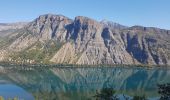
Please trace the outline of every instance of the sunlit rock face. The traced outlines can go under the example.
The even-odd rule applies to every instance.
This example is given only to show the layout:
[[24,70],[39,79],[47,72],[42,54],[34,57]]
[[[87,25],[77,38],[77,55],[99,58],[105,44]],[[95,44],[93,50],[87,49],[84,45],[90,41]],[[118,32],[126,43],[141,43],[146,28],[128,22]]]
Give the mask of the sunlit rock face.
[[[105,20],[100,22],[90,18],[81,16],[78,16],[73,20],[61,15],[45,14],[47,15],[42,15],[33,21],[27,24],[22,28],[18,29],[14,32],[10,33],[7,38],[7,39],[1,40],[0,45],[1,43],[2,47],[0,51],[3,56],[0,60],[9,59],[10,55],[16,53],[14,52],[19,52],[23,51],[27,52],[31,49],[36,49],[35,45],[40,45],[38,49],[43,51],[47,54],[48,53],[52,54],[47,58],[49,59],[44,58],[41,62],[51,62],[56,64],[60,63],[77,64],[87,64],[91,65],[102,64],[138,64],[161,65],[170,65],[170,38],[169,40],[170,35],[170,31],[162,29],[150,27],[136,26],[129,27],[121,25],[117,23],[110,22]],[[61,44],[59,48],[51,51],[47,49],[53,48],[52,42],[54,45]],[[29,60],[37,61],[35,59],[40,57],[33,57],[29,59]],[[6,54],[4,52],[4,50],[10,53]],[[16,58],[21,58],[20,56],[16,56]],[[23,60],[28,60],[28,59],[20,59]]]
[[27,29],[31,31],[32,33],[38,37],[40,37],[40,39],[45,40],[49,40],[53,38],[54,38],[60,41],[61,43],[61,41],[65,41],[68,37],[70,35],[69,30],[69,26],[72,22],[72,20],[62,15],[58,15],[46,14],[48,15],[43,15],[36,19],[28,25]]

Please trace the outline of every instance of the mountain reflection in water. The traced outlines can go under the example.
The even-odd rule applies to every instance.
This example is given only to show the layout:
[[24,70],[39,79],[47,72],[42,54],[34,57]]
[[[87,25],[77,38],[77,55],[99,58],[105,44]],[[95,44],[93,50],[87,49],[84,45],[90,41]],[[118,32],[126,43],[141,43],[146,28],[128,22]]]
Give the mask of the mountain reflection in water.
[[[137,67],[129,68],[124,67],[108,68],[30,68],[30,70],[21,70],[17,68],[2,67],[0,73],[0,81],[5,80],[5,83],[0,84],[0,95],[7,97],[9,94],[9,97],[13,95],[13,93],[17,93],[19,92],[29,94],[28,97],[32,98],[32,95],[35,99],[42,100],[83,100],[94,99],[93,95],[94,96],[96,91],[105,87],[111,87],[115,89],[118,95],[119,94],[124,94],[132,96],[141,93],[139,94],[144,94],[148,97],[155,97],[159,96],[157,93],[157,84],[160,83],[170,83],[169,76],[170,78],[170,70],[169,70],[165,68],[155,68],[151,69],[143,68],[135,68]],[[8,89],[10,89],[13,87],[9,86],[4,87],[3,84],[9,84],[9,83],[15,86],[20,86],[14,90],[17,92],[9,93]],[[3,89],[6,88],[6,93],[4,96],[1,85],[2,87],[3,85]],[[18,96],[22,95],[23,94],[18,94]],[[22,91],[18,91],[21,89]],[[28,91],[26,92],[22,92],[24,91]]]

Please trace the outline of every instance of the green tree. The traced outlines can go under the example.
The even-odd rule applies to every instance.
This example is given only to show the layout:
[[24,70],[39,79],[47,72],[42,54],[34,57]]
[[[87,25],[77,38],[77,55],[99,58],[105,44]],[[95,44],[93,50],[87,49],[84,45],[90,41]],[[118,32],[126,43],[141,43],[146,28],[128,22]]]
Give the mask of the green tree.
[[97,99],[95,100],[119,100],[117,96],[116,94],[115,96],[116,91],[114,89],[110,88],[104,88],[99,91],[96,91],[96,93],[94,97]]
[[158,86],[158,93],[161,95],[160,100],[170,100],[170,83],[166,83],[168,84],[160,84],[156,85]]
[[145,95],[141,96],[136,96],[138,95],[134,96],[132,100],[147,100],[146,96]]

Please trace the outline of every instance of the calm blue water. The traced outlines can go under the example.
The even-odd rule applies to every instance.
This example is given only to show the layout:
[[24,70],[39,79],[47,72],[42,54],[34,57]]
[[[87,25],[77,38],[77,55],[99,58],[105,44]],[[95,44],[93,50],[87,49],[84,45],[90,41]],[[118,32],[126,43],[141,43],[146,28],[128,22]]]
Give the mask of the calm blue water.
[[95,100],[94,96],[96,91],[106,87],[113,88],[116,92],[117,95],[125,94],[131,97],[135,95],[141,94],[145,95],[149,98],[155,99],[156,100],[159,96],[157,86],[157,84],[170,83],[170,70],[165,68],[159,69],[161,68],[146,69],[148,68],[122,68],[116,67],[118,68],[30,68],[26,70],[17,68],[4,68],[3,71],[0,71],[0,96],[7,98],[11,98],[18,97],[22,100],[31,100],[35,99],[40,100]]
[[34,97],[29,93],[20,87],[13,84],[0,84],[0,96],[4,97],[5,100],[6,98],[6,100],[10,98],[14,98],[17,97],[21,100],[34,100]]

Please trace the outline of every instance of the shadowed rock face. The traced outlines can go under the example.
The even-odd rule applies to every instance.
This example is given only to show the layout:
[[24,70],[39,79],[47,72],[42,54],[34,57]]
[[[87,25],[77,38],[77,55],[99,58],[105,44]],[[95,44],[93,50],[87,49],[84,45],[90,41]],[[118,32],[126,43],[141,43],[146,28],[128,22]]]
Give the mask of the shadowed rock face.
[[[170,31],[162,29],[157,28],[137,26],[129,27],[124,26],[116,23],[105,21],[99,22],[95,20],[91,19],[87,17],[79,16],[72,20],[66,17],[61,15],[57,15],[47,14],[48,15],[43,15],[28,24],[24,28],[20,29],[9,36],[10,44],[7,40],[5,51],[9,50],[12,52],[19,52],[24,50],[26,51],[36,47],[32,45],[37,44],[37,41],[44,45],[41,49],[44,49],[48,41],[57,41],[57,43],[61,43],[64,45],[57,51],[46,51],[53,54],[49,60],[50,61],[56,63],[61,63],[84,64],[140,64],[163,65],[170,65]],[[6,56],[7,60],[10,57]],[[5,56],[3,52],[1,51],[3,55]]]
[[148,64],[165,64],[169,64],[170,63],[168,59],[169,59],[169,53],[167,52],[170,52],[170,46],[168,42],[170,41],[169,37],[170,35],[167,33],[170,31],[154,28],[149,28],[137,26],[136,26],[129,28],[128,32],[124,32],[124,33],[126,36],[127,37],[123,39],[127,41],[127,49],[128,53],[130,53],[138,62]]

